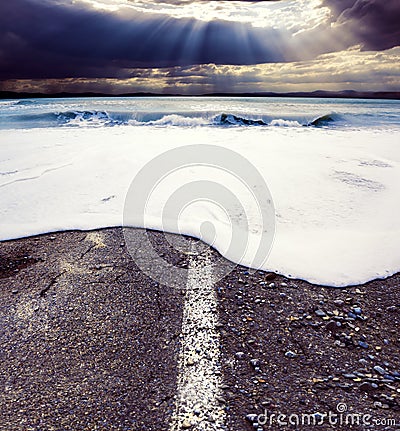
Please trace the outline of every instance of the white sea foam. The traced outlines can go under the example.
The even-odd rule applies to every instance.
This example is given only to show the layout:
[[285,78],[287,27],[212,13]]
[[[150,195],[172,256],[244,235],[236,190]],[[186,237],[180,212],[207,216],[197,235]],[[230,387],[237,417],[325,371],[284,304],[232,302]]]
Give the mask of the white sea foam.
[[272,126],[289,127],[301,127],[302,125],[297,121],[293,120],[275,119],[270,122],[271,127]]
[[[263,268],[316,283],[338,286],[361,283],[375,278],[388,276],[400,270],[400,152],[397,132],[388,130],[336,130],[309,128],[276,128],[272,127],[226,128],[200,127],[192,128],[131,126],[108,128],[62,128],[2,131],[0,143],[0,158],[1,240],[66,229],[86,229],[121,225],[125,196],[135,174],[154,157],[169,149],[195,143],[213,144],[229,148],[241,154],[254,164],[264,177],[272,194],[276,210],[277,231],[271,254]],[[197,202],[194,209],[182,213],[181,233],[194,234],[200,230],[198,224],[205,220],[213,222],[218,230],[223,224],[218,213],[205,202]],[[162,229],[161,218],[163,198],[149,200],[148,215],[153,227]],[[228,234],[221,228],[214,244],[223,254],[229,241]],[[211,175],[229,187],[235,187],[235,183],[217,170]],[[161,191],[180,186],[185,177],[183,173],[169,179],[169,186]],[[257,221],[249,214],[250,232],[257,234]],[[246,206],[246,193],[237,188],[240,201]],[[244,259],[241,263],[252,264]],[[204,175],[210,175],[206,169]]]
[[204,117],[190,117],[174,114],[164,116],[158,120],[154,120],[147,123],[141,123],[144,124],[154,125],[167,126],[181,126],[185,127],[206,125],[210,125],[210,120]]

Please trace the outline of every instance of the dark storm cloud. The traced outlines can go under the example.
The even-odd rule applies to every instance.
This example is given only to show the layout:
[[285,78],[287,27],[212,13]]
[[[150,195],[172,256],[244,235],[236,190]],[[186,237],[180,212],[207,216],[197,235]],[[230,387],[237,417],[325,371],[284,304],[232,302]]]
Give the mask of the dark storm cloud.
[[391,48],[400,45],[400,0],[325,0],[323,4],[330,8],[333,14],[335,24],[338,31],[343,31],[351,34],[354,42],[362,44],[364,50],[382,50]]
[[[168,4],[176,6],[177,5],[184,5],[188,4],[206,2],[211,1],[209,0],[151,0],[151,3],[164,4]],[[285,1],[283,0],[223,0],[225,1],[235,3],[233,2],[239,3],[237,2],[244,3],[264,3],[276,1]],[[132,1],[134,4],[134,0],[129,0]]]
[[125,77],[125,68],[140,67],[159,67],[207,63],[226,64],[248,64],[266,62],[275,62],[298,59],[285,40],[285,36],[273,29],[253,29],[250,24],[236,23],[220,20],[204,22],[193,19],[180,19],[151,14],[133,12],[128,9],[115,13],[92,9],[78,4],[64,4],[42,0],[0,1],[0,79],[23,78],[54,78],[87,76],[92,77]]
[[[353,45],[360,44],[366,49],[385,49],[399,44],[399,32],[398,28],[400,0],[325,0],[324,4],[331,9],[334,26],[328,21],[294,36],[289,31],[254,27],[248,23],[215,20],[207,22],[189,18],[175,18],[153,12],[145,13],[126,8],[116,12],[94,9],[82,3],[64,0],[0,0],[0,80],[14,79],[69,78],[115,78],[122,79],[140,75],[137,68],[145,68],[183,66],[213,63],[219,65],[244,65],[305,60],[311,60],[323,53],[344,50]],[[152,0],[158,3],[177,3],[170,0]],[[192,3],[192,0],[178,0],[184,3]]]

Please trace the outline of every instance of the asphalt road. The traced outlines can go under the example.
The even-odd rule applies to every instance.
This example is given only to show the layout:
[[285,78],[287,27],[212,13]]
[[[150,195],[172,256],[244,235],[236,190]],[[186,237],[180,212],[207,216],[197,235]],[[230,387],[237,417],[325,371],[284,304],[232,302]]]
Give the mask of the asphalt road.
[[[244,430],[286,429],[275,422],[262,425],[261,413],[289,414],[337,412],[338,403],[345,404],[348,411],[387,421],[375,429],[389,430],[396,429],[389,419],[400,421],[399,293],[400,277],[396,275],[388,279],[346,289],[330,289],[261,272],[250,273],[240,266],[223,279],[212,284],[206,301],[215,299],[216,309],[210,302],[212,329],[216,334],[210,339],[201,335],[204,329],[195,322],[190,329],[199,348],[197,359],[192,362],[181,359],[186,340],[183,329],[189,320],[185,310],[188,300],[187,280],[177,280],[175,287],[159,284],[144,274],[136,265],[127,251],[121,228],[90,232],[65,232],[0,243],[0,431],[167,430],[178,429],[239,431]],[[217,406],[209,406],[210,413],[206,414],[204,405],[189,414],[187,422],[179,412],[187,370],[195,370],[197,360],[205,381],[213,381],[211,398]],[[162,233],[149,233],[157,251],[177,267],[191,269],[190,256],[171,253]],[[344,429],[325,423],[290,429]],[[209,359],[212,375],[207,376],[205,350],[214,350]],[[368,426],[355,424],[348,429],[367,430]],[[193,286],[201,288],[203,282],[201,276]],[[214,251],[210,260],[217,260]]]

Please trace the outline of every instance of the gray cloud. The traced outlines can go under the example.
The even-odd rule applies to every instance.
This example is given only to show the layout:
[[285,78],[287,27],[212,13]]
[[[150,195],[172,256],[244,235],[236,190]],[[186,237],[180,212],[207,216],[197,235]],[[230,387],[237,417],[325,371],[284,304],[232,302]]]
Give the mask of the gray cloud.
[[[332,20],[294,35],[290,31],[256,27],[248,23],[234,22],[218,19],[208,22],[197,20],[193,18],[176,18],[155,13],[145,13],[126,8],[116,12],[92,9],[81,3],[50,0],[14,0],[0,2],[0,80],[21,79],[103,78],[129,79],[135,77],[146,79],[147,68],[168,68],[169,79],[174,79],[175,67],[182,68],[211,63],[218,65],[247,65],[267,63],[279,63],[312,60],[320,54],[343,50],[355,44],[361,44],[364,49],[382,50],[399,44],[399,0],[325,0],[323,4],[332,10]],[[177,4],[171,0],[153,0],[153,3]],[[196,79],[203,79],[200,68]],[[194,0],[179,0],[183,3],[190,3]],[[221,76],[220,85],[224,82]]]
[[291,63],[274,63],[244,66],[224,65],[215,65],[177,66],[172,68],[138,69],[131,71],[133,78],[123,79],[100,79],[78,78],[43,80],[12,80],[3,82],[3,89],[13,91],[36,91],[48,93],[60,91],[87,91],[116,93],[147,91],[162,93],[197,94],[212,92],[309,91],[320,89],[331,90],[351,89],[365,91],[397,91],[400,86],[400,71],[394,65],[400,62],[400,47],[380,52],[365,52],[356,47],[344,51],[321,55],[314,60]]
[[380,50],[387,49],[400,44],[400,0],[325,0],[323,4],[327,6],[331,9],[333,16],[333,21],[336,27],[336,32],[344,32],[352,35],[353,42],[359,43],[367,50]]
[[0,2],[0,79],[47,77],[111,76],[118,77],[124,74],[123,69],[127,67],[146,67],[182,65],[209,63],[225,64],[250,64],[254,63],[284,61],[288,55],[290,60],[297,59],[295,52],[288,43],[290,35],[283,35],[275,29],[255,29],[249,24],[219,20],[208,22],[201,22],[188,18],[184,19],[170,18],[155,14],[146,14],[122,9],[120,13],[89,9],[85,6],[74,4],[62,4],[49,1],[25,0],[15,0],[11,2]]

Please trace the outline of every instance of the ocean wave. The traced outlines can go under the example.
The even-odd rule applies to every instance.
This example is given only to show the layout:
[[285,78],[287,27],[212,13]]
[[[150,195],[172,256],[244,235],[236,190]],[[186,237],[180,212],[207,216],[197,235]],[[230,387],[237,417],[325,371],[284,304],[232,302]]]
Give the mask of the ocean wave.
[[289,119],[282,118],[270,119],[269,121],[264,119],[255,119],[237,116],[232,114],[222,114],[216,117],[216,123],[222,125],[249,126],[264,126],[287,127],[302,127],[306,126],[323,127],[329,126],[332,123],[339,120],[339,116],[334,113],[329,113],[317,117],[311,121],[307,122],[300,118],[296,119],[291,118]]
[[121,124],[121,122],[112,118],[106,111],[67,111],[65,112],[60,112],[55,114],[59,122],[70,125],[80,125],[84,124],[99,125],[110,125]]
[[0,107],[3,106],[11,106],[16,105],[20,102],[17,100],[0,100]]
[[258,125],[265,126],[268,124],[267,123],[260,119],[256,119],[256,120],[243,117],[241,117],[231,114],[226,114],[224,113],[216,117],[216,122],[221,125],[244,125],[248,126],[253,125]]
[[313,120],[308,124],[306,125],[310,126],[321,127],[326,127],[335,122],[336,121],[340,120],[340,116],[338,114],[334,113],[329,113],[331,114],[326,114],[318,117]]
[[145,124],[163,126],[180,126],[185,127],[210,125],[210,121],[206,118],[202,117],[190,117],[174,114],[169,114],[171,115],[166,115],[161,118],[157,120],[145,122],[141,122],[141,124]]
[[21,100],[17,100],[15,101],[15,105],[19,105],[23,106],[34,105],[36,102],[34,100],[28,99],[25,99]]
[[287,127],[302,127],[303,125],[298,122],[299,121],[293,120],[277,119],[273,119],[269,124],[270,126]]
[[267,116],[239,115],[231,113],[199,112],[177,113],[123,111],[109,112],[105,110],[68,110],[66,111],[57,111],[16,113],[12,119],[14,124],[18,124],[22,127],[93,127],[116,126],[146,126],[169,127],[199,127],[206,126],[211,127],[215,126],[220,127],[323,127],[329,127],[342,119],[337,114],[331,113],[318,116],[311,120],[300,116],[292,116],[275,118],[271,116]]

